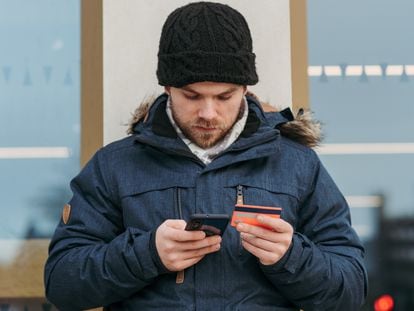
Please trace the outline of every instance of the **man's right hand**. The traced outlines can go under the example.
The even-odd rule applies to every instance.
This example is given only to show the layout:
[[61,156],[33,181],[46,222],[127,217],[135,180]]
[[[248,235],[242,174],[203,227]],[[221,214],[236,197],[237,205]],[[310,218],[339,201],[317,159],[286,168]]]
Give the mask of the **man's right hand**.
[[215,252],[220,249],[221,238],[219,235],[207,237],[203,231],[185,231],[186,222],[183,220],[174,220],[170,219],[161,224],[156,231],[156,246],[160,259],[166,268],[171,271],[181,271],[197,263],[207,254]]

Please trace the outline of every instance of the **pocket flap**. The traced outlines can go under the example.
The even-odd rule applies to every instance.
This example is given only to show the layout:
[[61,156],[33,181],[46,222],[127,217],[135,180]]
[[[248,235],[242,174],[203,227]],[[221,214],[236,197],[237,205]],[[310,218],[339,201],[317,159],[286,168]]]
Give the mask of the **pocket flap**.
[[123,186],[120,192],[121,197],[131,196],[140,194],[152,191],[164,190],[165,189],[178,187],[179,188],[191,188],[195,187],[195,179],[193,180],[187,176],[179,176],[175,175],[173,176],[146,176],[141,179],[140,180],[139,175],[135,180],[124,185]]
[[250,180],[246,179],[230,181],[224,185],[228,188],[240,186],[247,187],[262,189],[274,193],[281,193],[289,195],[294,197],[298,199],[299,197],[300,189],[296,186],[278,182],[276,179],[271,181],[267,180],[260,179],[256,180]]

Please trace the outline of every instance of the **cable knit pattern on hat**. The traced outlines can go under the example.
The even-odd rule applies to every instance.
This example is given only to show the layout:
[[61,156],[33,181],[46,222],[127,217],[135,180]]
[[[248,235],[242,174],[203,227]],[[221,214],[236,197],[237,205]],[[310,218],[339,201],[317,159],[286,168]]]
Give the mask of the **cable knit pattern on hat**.
[[160,85],[179,87],[196,82],[207,81],[232,83],[242,85],[252,85],[257,83],[258,79],[255,66],[255,55],[252,51],[252,40],[247,22],[239,12],[227,5],[209,2],[197,2],[178,8],[169,15],[162,29],[159,47],[157,76]]

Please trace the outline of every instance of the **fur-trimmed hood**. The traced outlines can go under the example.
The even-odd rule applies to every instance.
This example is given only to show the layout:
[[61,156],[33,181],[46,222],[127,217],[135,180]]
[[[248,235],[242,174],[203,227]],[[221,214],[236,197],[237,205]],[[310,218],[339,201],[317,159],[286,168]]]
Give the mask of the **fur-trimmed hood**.
[[[279,124],[277,127],[283,136],[304,145],[312,148],[318,146],[322,139],[321,126],[320,122],[312,118],[312,112],[308,110],[300,109],[293,118],[293,120]],[[148,115],[149,109],[154,102],[156,97],[154,95],[143,100],[141,104],[136,108],[128,125],[127,134],[134,134],[134,127],[141,121],[145,122]],[[271,118],[272,114],[281,112],[281,110],[272,106],[268,103],[260,101],[257,96],[250,92],[245,94],[260,103],[264,112]]]

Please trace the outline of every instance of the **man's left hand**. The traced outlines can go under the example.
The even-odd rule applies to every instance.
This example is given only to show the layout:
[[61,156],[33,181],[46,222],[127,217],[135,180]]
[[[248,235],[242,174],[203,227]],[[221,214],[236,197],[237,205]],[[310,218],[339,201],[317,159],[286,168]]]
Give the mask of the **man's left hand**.
[[242,244],[245,249],[258,258],[263,265],[272,265],[279,261],[285,254],[289,248],[292,242],[293,232],[293,227],[287,222],[281,219],[277,219],[266,216],[258,215],[257,218],[259,222],[270,228],[268,229],[243,223],[239,223],[236,228],[241,233]]

